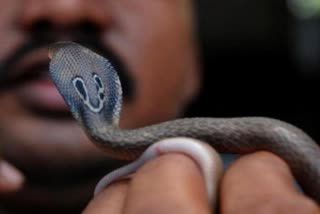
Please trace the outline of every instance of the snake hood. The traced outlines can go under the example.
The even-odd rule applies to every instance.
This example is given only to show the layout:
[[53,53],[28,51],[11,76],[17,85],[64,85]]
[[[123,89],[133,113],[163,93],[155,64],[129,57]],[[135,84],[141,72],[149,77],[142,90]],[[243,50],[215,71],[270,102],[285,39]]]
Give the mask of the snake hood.
[[[64,99],[70,108],[75,118],[88,128],[92,128],[100,124],[108,124],[113,126],[118,124],[122,101],[122,92],[120,80],[115,70],[108,60],[84,47],[72,42],[59,42],[52,44],[49,48],[49,57],[51,58],[50,67],[50,75]],[[89,118],[96,118],[95,124],[90,123]]]

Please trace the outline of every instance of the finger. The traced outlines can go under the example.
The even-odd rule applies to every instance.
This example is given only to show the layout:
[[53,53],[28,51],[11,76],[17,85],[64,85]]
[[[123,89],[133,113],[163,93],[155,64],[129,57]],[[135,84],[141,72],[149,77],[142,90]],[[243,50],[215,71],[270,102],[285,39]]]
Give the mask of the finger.
[[125,200],[127,193],[128,184],[128,180],[121,180],[109,186],[100,193],[93,198],[93,199],[88,205],[84,211],[83,214],[98,214],[107,213],[118,214],[122,213],[123,208]]
[[167,154],[151,161],[144,165],[134,176],[128,189],[128,193],[126,202],[124,212],[129,214],[140,213],[195,213],[199,214],[204,213],[210,213],[210,208],[208,201],[203,178],[200,170],[196,163],[190,158],[181,154]]
[[294,180],[286,163],[278,157],[270,153],[264,152],[258,152],[256,153],[244,156],[231,165],[224,177],[221,186],[221,204],[220,204],[222,213],[305,213],[319,213],[319,207],[311,200],[302,195],[295,187]]
[[16,168],[7,162],[2,160],[0,163],[0,193],[17,191],[17,190],[21,188],[24,182],[24,177],[20,171]]
[[207,144],[200,141],[194,139],[181,137],[171,138],[162,140],[155,143],[146,149],[139,158],[129,164],[109,173],[100,180],[95,189],[94,194],[98,194],[102,190],[117,179],[124,177],[135,172],[136,171],[147,162],[160,156],[165,154],[172,153],[178,153],[186,155],[194,160],[202,171],[203,176],[207,191],[208,197],[212,207],[215,207],[216,196],[218,183],[221,179],[223,171],[223,164],[221,159],[218,153],[211,147]]

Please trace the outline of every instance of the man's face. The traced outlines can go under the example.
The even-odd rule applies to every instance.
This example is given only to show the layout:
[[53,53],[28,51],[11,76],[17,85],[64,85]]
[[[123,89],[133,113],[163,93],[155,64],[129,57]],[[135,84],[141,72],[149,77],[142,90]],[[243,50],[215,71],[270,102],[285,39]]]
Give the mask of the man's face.
[[106,155],[92,145],[82,130],[70,115],[66,105],[47,75],[48,67],[47,44],[58,40],[70,40],[78,42],[102,53],[111,52],[126,66],[126,75],[133,82],[129,97],[124,97],[124,103],[119,126],[126,128],[133,128],[174,118],[185,104],[195,93],[198,85],[197,64],[193,34],[191,3],[185,0],[177,1],[160,0],[156,1],[142,0],[104,0],[0,0],[0,57],[2,78],[6,77],[6,87],[0,91],[0,137],[3,157],[23,171],[26,176],[26,188],[11,197],[28,204],[42,202],[45,207],[48,202],[56,201],[64,196],[70,199],[66,204],[80,201],[90,196],[87,191],[92,191],[92,185],[107,168]]

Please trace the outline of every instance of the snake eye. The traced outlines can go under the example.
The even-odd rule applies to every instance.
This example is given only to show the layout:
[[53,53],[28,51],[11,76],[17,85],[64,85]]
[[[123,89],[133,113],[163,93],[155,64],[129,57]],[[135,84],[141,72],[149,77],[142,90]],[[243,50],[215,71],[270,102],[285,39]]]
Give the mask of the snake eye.
[[82,99],[85,100],[87,99],[87,92],[86,88],[82,79],[78,77],[77,77],[73,80],[73,84],[76,90]]

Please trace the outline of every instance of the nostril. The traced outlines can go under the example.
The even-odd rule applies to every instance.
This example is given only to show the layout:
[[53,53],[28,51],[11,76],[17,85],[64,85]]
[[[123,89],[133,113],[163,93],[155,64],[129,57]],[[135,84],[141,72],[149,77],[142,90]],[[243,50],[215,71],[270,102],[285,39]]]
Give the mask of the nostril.
[[33,32],[42,32],[47,31],[53,28],[53,23],[50,21],[46,19],[41,19],[33,23],[29,26],[29,29]]
[[23,24],[24,28],[25,29],[32,32],[40,32],[51,31],[54,29],[61,31],[71,31],[78,32],[76,31],[87,32],[93,32],[98,33],[103,30],[102,26],[91,21],[86,19],[82,19],[75,21],[71,23],[58,23],[46,17],[42,17],[44,18],[39,18],[36,20],[29,21],[25,21]]
[[100,34],[100,26],[96,25],[88,20],[80,20],[76,22],[68,24],[58,24],[50,19],[45,17],[34,21],[26,26],[25,25],[25,29],[32,37],[38,41],[51,42],[63,40],[73,40],[78,42],[83,41],[97,39]]
[[28,25],[28,30],[32,37],[34,39],[38,42],[44,42],[46,43],[50,41],[54,41],[54,37],[59,34],[59,31],[55,30],[54,23],[52,22],[48,19],[43,18],[35,21],[29,26]]
[[83,31],[90,32],[98,32],[102,30],[102,26],[91,21],[86,19],[79,21],[78,24],[74,25],[79,29],[82,29]]

